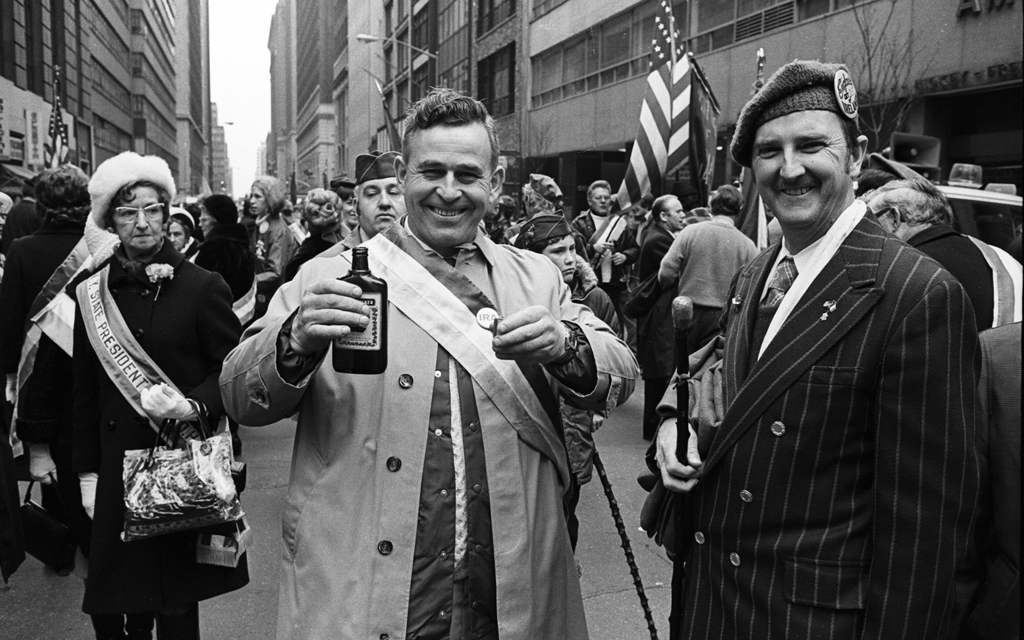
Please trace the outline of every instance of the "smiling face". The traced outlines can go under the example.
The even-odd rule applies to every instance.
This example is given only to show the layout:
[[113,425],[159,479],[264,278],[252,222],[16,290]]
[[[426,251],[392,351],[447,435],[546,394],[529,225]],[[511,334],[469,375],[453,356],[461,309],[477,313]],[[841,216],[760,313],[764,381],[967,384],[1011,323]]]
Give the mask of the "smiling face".
[[151,187],[141,185],[134,188],[130,193],[130,199],[116,204],[111,217],[114,230],[122,244],[129,258],[147,255],[159,248],[164,236],[163,224],[166,205],[162,203],[156,190]]
[[853,179],[859,172],[867,141],[862,135],[853,149],[849,148],[839,116],[829,111],[813,110],[790,113],[766,122],[757,129],[754,140],[752,167],[760,195],[779,221],[789,249],[795,253],[822,236],[854,198]]
[[358,223],[365,237],[371,237],[393,224],[405,214],[405,203],[402,197],[401,187],[396,177],[387,177],[364,181],[356,187],[357,201]]
[[396,163],[399,180],[404,188],[410,228],[417,237],[437,251],[444,253],[458,245],[472,240],[494,194],[501,189],[504,173],[502,167],[492,167],[490,141],[485,127],[480,122],[462,125],[438,125],[416,132],[410,137],[407,147],[407,163],[399,159]]

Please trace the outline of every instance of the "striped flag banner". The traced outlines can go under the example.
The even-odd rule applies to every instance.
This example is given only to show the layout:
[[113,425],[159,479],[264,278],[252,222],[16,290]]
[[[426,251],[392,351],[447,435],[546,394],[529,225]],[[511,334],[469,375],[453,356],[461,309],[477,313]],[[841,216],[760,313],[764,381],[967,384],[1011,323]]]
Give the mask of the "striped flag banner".
[[47,168],[55,169],[65,162],[69,151],[68,128],[64,120],[60,91],[61,83],[61,68],[58,64],[54,69],[53,94],[54,98],[48,128],[49,143],[44,143],[44,162]]
[[718,106],[703,75],[692,54],[688,54],[675,61],[668,60],[649,73],[647,80],[647,88],[641,108],[639,129],[631,153],[625,176],[616,195],[618,210],[626,210],[648,192],[656,196],[666,192],[665,184],[669,175],[686,166],[694,189],[704,202],[710,190],[716,149],[716,125]]

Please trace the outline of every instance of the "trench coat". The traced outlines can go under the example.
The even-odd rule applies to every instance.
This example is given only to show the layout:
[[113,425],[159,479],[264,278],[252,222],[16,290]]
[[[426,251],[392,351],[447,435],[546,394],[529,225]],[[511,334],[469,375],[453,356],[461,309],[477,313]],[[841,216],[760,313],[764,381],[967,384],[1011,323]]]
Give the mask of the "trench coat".
[[[750,357],[760,294],[771,272],[780,244],[771,246],[740,271],[729,299],[723,370],[725,416],[705,455],[700,482],[687,496],[693,529],[689,532],[680,637],[774,640],[797,638],[868,640],[945,638],[953,622],[955,565],[965,556],[980,483],[975,438],[978,341],[972,307],[963,286],[936,262],[886,233],[871,216],[862,218],[805,293],[759,360]],[[671,410],[675,394],[668,393],[661,408]]]
[[[414,288],[380,272],[374,260],[391,242],[384,236],[406,233],[398,226],[368,241],[371,271],[389,283],[388,364],[381,375],[345,375],[334,372],[329,353],[319,368],[295,385],[283,380],[277,368],[279,330],[298,307],[302,292],[314,282],[348,273],[350,253],[312,259],[274,296],[266,316],[249,328],[242,343],[228,356],[220,379],[227,412],[244,425],[266,425],[299,411],[289,487],[283,512],[282,577],[279,599],[278,638],[349,640],[372,638],[404,639],[426,442],[422,426],[428,422],[438,341],[472,374],[477,359],[464,336],[449,339],[454,326],[441,317],[446,304],[459,304],[457,297],[435,305],[434,290],[441,285],[430,276]],[[507,414],[498,409],[507,400],[489,395],[513,392],[477,376],[473,381],[484,445],[493,527],[498,626],[501,640],[582,639],[588,638],[578,579],[562,510],[562,496],[569,478],[564,456],[549,457],[561,441],[522,414]],[[557,268],[543,255],[495,244],[480,232],[475,241],[489,259],[498,310],[502,314],[534,304],[544,305],[557,317],[579,323],[591,345],[604,390],[575,400],[596,410],[625,401],[635,385],[637,366],[627,347],[585,307],[574,304]],[[417,308],[415,321],[396,305],[396,299],[425,292],[426,314]],[[481,331],[470,316],[468,331]]]
[[[136,414],[102,369],[86,335],[81,310],[76,308],[73,362],[74,381],[73,468],[76,473],[95,472],[99,473],[83,611],[92,614],[122,612],[157,612],[203,600],[244,586],[249,581],[245,556],[235,569],[195,563],[196,534],[188,531],[125,543],[119,538],[123,527],[123,498],[122,463],[124,450],[152,447],[157,438],[147,419]],[[117,306],[140,345],[186,396],[206,404],[213,425],[224,411],[216,383],[223,359],[236,343],[241,330],[231,307],[231,293],[223,279],[192,264],[179,255],[167,240],[153,262],[171,264],[176,275],[158,287],[126,272],[116,258],[110,259],[109,287]]]

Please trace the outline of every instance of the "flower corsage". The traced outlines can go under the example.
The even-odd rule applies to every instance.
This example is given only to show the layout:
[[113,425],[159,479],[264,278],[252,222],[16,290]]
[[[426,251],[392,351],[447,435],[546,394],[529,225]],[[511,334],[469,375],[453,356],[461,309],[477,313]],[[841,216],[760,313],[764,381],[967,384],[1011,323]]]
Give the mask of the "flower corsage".
[[174,269],[171,265],[164,263],[149,264],[145,268],[145,272],[150,282],[157,285],[157,289],[154,299],[154,303],[159,296],[163,282],[173,279],[174,275]]

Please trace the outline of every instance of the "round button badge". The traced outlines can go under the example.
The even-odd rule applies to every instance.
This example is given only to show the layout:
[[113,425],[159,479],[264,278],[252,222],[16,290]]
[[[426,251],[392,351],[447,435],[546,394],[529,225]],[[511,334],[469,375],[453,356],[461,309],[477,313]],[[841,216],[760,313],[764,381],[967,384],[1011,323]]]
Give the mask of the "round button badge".
[[476,322],[480,327],[493,333],[496,331],[496,327],[501,318],[500,314],[496,310],[486,307],[479,310],[476,315]]

